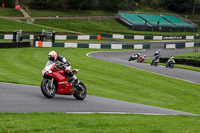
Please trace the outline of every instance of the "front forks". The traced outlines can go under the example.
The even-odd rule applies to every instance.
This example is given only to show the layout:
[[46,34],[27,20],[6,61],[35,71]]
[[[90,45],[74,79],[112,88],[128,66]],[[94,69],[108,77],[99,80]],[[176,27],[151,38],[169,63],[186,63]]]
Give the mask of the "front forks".
[[53,86],[54,79],[53,76],[51,80],[48,80],[48,84],[51,89]]

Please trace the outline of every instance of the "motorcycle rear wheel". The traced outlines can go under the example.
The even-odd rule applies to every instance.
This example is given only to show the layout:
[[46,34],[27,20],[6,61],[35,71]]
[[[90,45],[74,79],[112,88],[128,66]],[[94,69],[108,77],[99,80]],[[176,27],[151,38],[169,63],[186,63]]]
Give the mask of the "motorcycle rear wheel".
[[48,98],[53,98],[55,96],[56,92],[56,88],[54,84],[53,84],[51,89],[50,86],[48,82],[49,79],[44,78],[41,84],[41,90],[44,96],[46,96]]
[[[81,88],[80,92],[79,90],[75,90],[73,96],[78,100],[82,100],[86,98],[87,92],[86,87],[81,81],[79,84],[79,88],[80,86]],[[76,89],[77,89],[77,88],[76,87]]]
[[154,66],[157,67],[158,63],[156,62],[154,62]]

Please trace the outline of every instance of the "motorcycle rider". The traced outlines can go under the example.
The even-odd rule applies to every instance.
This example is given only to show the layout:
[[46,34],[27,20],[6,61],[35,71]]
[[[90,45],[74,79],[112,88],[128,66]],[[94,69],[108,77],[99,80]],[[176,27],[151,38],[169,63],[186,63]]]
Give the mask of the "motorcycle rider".
[[170,57],[172,58],[169,58],[167,62],[168,64],[169,67],[172,63],[175,64],[175,62],[174,57]]
[[74,80],[75,81],[75,85],[79,83],[79,81],[75,74],[72,72],[70,65],[72,65],[65,59],[66,58],[62,56],[54,51],[50,51],[48,55],[48,57],[49,61],[58,62],[64,63],[65,71],[66,78],[68,76]]
[[136,57],[139,58],[140,58],[140,53],[136,54]]
[[161,49],[160,51],[160,49],[158,50],[154,53],[154,57],[155,56],[159,55],[160,56]]
[[139,53],[135,54],[135,56],[137,61],[137,63],[140,58],[140,53]]

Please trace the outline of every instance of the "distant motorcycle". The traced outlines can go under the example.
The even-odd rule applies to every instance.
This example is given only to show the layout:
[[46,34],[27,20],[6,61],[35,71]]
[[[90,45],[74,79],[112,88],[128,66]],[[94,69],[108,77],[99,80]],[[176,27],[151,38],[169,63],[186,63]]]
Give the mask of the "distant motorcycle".
[[175,63],[175,61],[167,61],[166,64],[166,68],[173,68]]
[[159,62],[159,56],[157,56],[152,60],[151,65],[152,66],[158,67],[157,66]]
[[138,59],[138,55],[136,54],[132,55],[131,55],[128,60],[129,61],[134,61]]
[[138,59],[138,61],[136,62],[141,63],[146,59],[146,55],[142,56]]

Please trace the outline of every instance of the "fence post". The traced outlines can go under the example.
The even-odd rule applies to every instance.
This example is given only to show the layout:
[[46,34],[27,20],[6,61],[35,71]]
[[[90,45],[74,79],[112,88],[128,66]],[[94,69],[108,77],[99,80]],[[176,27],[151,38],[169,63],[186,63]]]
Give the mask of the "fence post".
[[16,42],[17,40],[17,32],[15,30],[13,33],[13,38],[12,42]]

